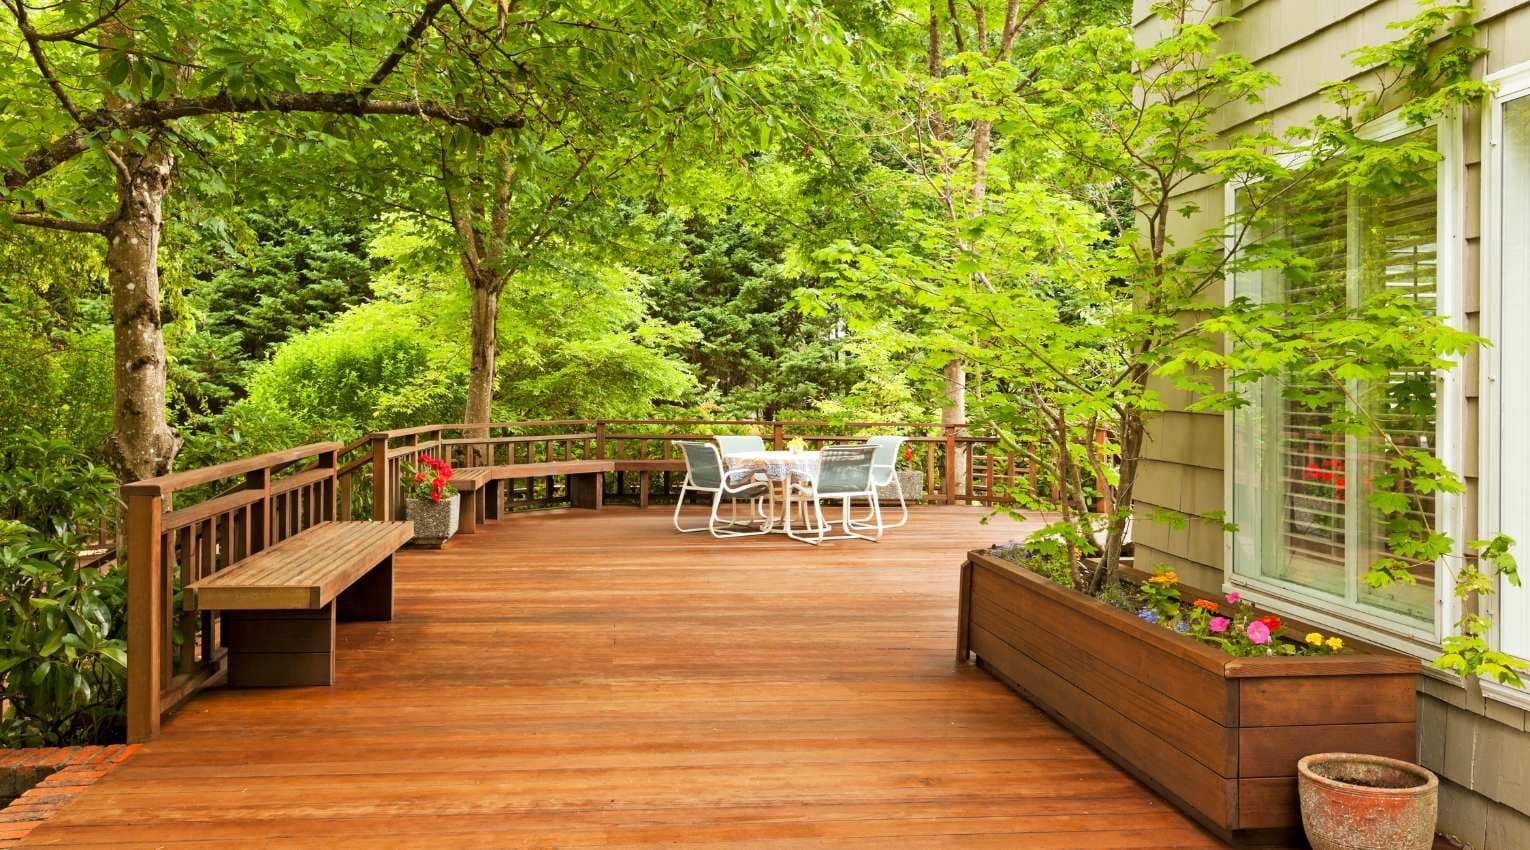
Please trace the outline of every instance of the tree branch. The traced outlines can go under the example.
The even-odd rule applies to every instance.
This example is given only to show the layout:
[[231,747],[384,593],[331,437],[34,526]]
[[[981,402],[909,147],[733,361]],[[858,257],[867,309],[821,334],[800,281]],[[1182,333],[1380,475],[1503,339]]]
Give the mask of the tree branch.
[[105,235],[105,224],[81,222],[41,214],[21,213],[11,213],[7,215],[13,223],[35,227],[69,232]]
[[53,72],[39,41],[38,34],[29,21],[24,0],[7,0],[5,4],[11,12],[26,43],[29,51],[43,79],[64,109],[76,123],[82,123],[81,114],[70,98]]
[[431,119],[466,127],[485,136],[499,129],[518,129],[524,125],[523,115],[490,116],[461,110],[431,101],[359,99],[350,92],[272,93],[261,97],[236,97],[226,93],[202,97],[147,101],[114,111],[104,109],[82,115],[79,127],[24,157],[21,169],[8,169],[3,172],[5,188],[15,190],[87,150],[91,139],[98,131],[112,127],[130,128],[151,126],[184,118],[262,112],[408,116]]
[[430,0],[413,23],[405,36],[374,72],[366,84],[355,95],[356,99],[362,101],[369,99],[373,93],[387,78],[413,49],[438,12],[447,5],[448,0]]

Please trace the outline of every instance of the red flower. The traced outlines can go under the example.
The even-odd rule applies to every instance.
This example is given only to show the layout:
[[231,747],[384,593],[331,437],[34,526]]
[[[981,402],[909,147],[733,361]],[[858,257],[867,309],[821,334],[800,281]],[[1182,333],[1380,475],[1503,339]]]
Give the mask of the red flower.
[[422,471],[417,471],[414,477],[415,482],[421,482],[426,481],[427,477],[426,473]]
[[1258,622],[1262,623],[1272,632],[1278,630],[1282,624],[1281,620],[1277,617],[1273,615],[1266,615],[1258,619]]
[[1220,605],[1214,601],[1201,599],[1194,602],[1194,606],[1205,610],[1212,613],[1218,613]]

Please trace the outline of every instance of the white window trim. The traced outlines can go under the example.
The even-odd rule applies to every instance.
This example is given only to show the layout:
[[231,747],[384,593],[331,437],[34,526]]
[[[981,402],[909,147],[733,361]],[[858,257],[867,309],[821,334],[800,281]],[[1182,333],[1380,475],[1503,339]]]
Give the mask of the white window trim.
[[[1239,592],[1257,606],[1313,625],[1341,632],[1430,661],[1437,656],[1443,636],[1456,620],[1453,574],[1443,563],[1436,566],[1435,622],[1431,631],[1409,628],[1400,622],[1354,609],[1335,611],[1323,606],[1322,599],[1274,582],[1236,574],[1234,535],[1224,534],[1223,590]],[[1465,328],[1464,297],[1461,274],[1464,245],[1465,196],[1464,129],[1459,114],[1449,113],[1423,126],[1436,126],[1440,160],[1437,186],[1439,250],[1437,262],[1438,302],[1453,327]],[[1459,366],[1443,374],[1438,428],[1440,456],[1452,470],[1461,470],[1464,457],[1462,434],[1466,418],[1464,384]],[[1459,496],[1442,494],[1439,503],[1440,529],[1455,541],[1453,557],[1462,555],[1463,501]],[[1224,508],[1230,516],[1234,505],[1234,413],[1223,414]],[[1367,124],[1358,134],[1363,138],[1381,142],[1421,128],[1407,123],[1396,110]],[[1224,187],[1224,209],[1231,222],[1238,190],[1249,184],[1229,181]],[[1235,296],[1233,275],[1225,275],[1224,297],[1228,302]],[[1225,244],[1229,251],[1236,247],[1237,235],[1230,225]],[[1296,166],[1307,158],[1296,156],[1286,164]]]
[[[1503,202],[1501,181],[1502,161],[1503,110],[1507,102],[1530,96],[1530,61],[1488,75],[1483,81],[1497,87],[1483,114],[1481,162],[1482,183],[1480,299],[1480,334],[1490,342],[1480,353],[1479,400],[1481,414],[1479,454],[1479,534],[1500,528],[1502,519],[1500,492],[1505,483],[1500,460],[1502,358],[1498,343],[1503,339],[1502,291],[1503,234],[1501,217]],[[1482,684],[1484,696],[1530,711],[1530,693],[1486,680]],[[1487,608],[1495,623],[1490,640],[1495,647],[1502,647],[1499,598],[1504,594],[1528,592],[1502,583],[1498,594],[1487,599]]]

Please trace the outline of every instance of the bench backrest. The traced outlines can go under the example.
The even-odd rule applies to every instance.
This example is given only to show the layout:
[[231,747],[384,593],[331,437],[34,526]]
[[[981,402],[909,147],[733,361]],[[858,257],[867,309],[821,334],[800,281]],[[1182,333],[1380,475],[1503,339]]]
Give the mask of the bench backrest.
[[[175,604],[179,588],[230,567],[276,543],[336,518],[336,467],[340,443],[319,443],[125,484],[120,490],[126,506],[125,540],[128,583],[128,740],[143,741],[156,736],[161,717],[220,674],[225,654],[217,642],[216,614],[189,612]],[[182,639],[177,649],[174,638],[178,631]]]

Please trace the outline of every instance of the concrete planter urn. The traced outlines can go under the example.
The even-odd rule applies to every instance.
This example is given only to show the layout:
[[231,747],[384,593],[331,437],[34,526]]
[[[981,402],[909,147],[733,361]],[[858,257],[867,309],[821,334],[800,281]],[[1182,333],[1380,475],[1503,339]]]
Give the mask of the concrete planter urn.
[[1429,850],[1433,845],[1438,803],[1438,779],[1431,771],[1408,762],[1379,756],[1345,753],[1323,753],[1305,756],[1298,763],[1298,789],[1304,830],[1314,850]]
[[[924,501],[926,495],[925,490],[925,473],[920,470],[896,470],[897,482],[901,487],[906,502],[912,503]],[[877,488],[878,499],[884,505],[897,503],[897,488],[890,482]]]
[[439,500],[409,498],[406,503],[406,518],[414,523],[415,535],[413,545],[426,548],[440,548],[458,531],[461,494],[455,492],[452,496]]

